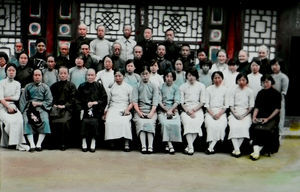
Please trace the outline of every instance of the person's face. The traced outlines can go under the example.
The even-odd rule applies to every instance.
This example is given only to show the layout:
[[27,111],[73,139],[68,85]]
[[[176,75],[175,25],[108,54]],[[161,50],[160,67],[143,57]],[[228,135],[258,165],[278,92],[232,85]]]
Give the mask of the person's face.
[[105,35],[105,30],[104,26],[100,26],[99,28],[98,26],[97,35],[99,39],[103,39]]
[[280,64],[279,66],[278,62],[277,62],[271,66],[271,68],[274,74],[275,73],[279,73],[280,71]]
[[245,77],[241,77],[238,81],[238,83],[239,87],[243,88],[247,85],[247,81]]
[[164,57],[166,53],[165,46],[161,45],[159,47],[158,45],[157,51],[157,55],[160,57]]
[[6,61],[4,57],[0,57],[0,66],[2,67],[6,65]]
[[237,65],[229,65],[228,68],[232,73],[236,72],[237,68]]
[[177,72],[179,72],[183,70],[183,65],[181,61],[179,60],[177,60],[175,64],[175,68]]
[[56,64],[54,58],[55,57],[48,57],[47,60],[47,65],[49,69],[54,69],[54,68]]
[[264,59],[267,58],[268,54],[266,50],[259,50],[258,55],[260,59]]
[[116,72],[115,76],[114,74],[115,81],[117,84],[121,84],[123,81],[124,76],[123,75],[121,72]]
[[69,49],[67,45],[61,45],[60,50],[61,55],[63,56],[67,56],[69,53]]
[[150,40],[152,37],[152,31],[149,29],[145,29],[144,32],[144,37],[146,40]]
[[78,33],[81,37],[85,37],[87,33],[87,31],[86,27],[82,26],[79,26],[78,29]]
[[247,60],[248,62],[248,56],[246,52],[242,51],[240,51],[238,57],[239,61],[242,63],[246,62]]
[[214,85],[218,86],[221,85],[222,81],[223,81],[222,77],[218,74],[216,73],[213,78],[213,81]]
[[200,52],[198,53],[197,58],[201,61],[206,61],[207,57],[205,53],[206,52],[201,51],[203,52]]
[[84,44],[82,45],[81,46],[81,53],[85,55],[85,56],[89,55],[90,50],[88,45]]
[[132,30],[130,26],[125,26],[123,31],[124,37],[128,39],[131,35]]
[[151,66],[150,67],[151,73],[157,73],[157,72],[159,68],[157,63],[155,63]]
[[206,73],[210,70],[208,65],[204,65],[202,66],[202,70],[205,74]]
[[95,81],[96,75],[95,71],[93,70],[88,70],[87,75],[87,80],[89,83],[93,83]]
[[41,42],[37,44],[37,52],[40,53],[44,53],[46,50],[46,45],[42,42]]
[[266,81],[262,82],[264,89],[268,89],[272,87],[272,82],[269,80],[264,80]]
[[260,68],[260,67],[257,63],[253,62],[252,61],[251,67],[251,71],[254,73],[258,73]]
[[23,48],[23,44],[20,42],[19,42],[15,44],[15,52],[18,53],[22,52]]
[[195,81],[196,83],[196,77],[189,73],[187,75],[187,79],[192,85]]
[[174,40],[174,32],[172,31],[167,31],[166,34],[166,40],[170,42],[173,42]]
[[126,69],[128,73],[133,73],[135,69],[135,67],[133,63],[129,63],[128,65],[127,63]]
[[220,63],[222,64],[226,62],[227,58],[226,54],[223,52],[219,52],[218,57],[219,64]]
[[10,66],[7,70],[7,72],[6,73],[8,78],[10,79],[14,79],[16,75],[16,69],[14,67]]
[[181,53],[183,57],[187,58],[190,54],[190,48],[187,46],[183,46],[181,49]]
[[119,44],[115,44],[113,50],[113,54],[116,56],[120,56],[121,52],[121,46]]
[[42,80],[42,74],[40,70],[35,70],[33,76],[33,81],[36,83],[40,83]]
[[134,52],[134,57],[138,59],[142,59],[141,58],[143,54],[142,48],[140,47],[135,47]]
[[26,66],[28,62],[28,58],[26,54],[21,54],[19,58],[19,64],[22,66]]
[[149,71],[146,70],[141,73],[141,77],[143,82],[146,83],[149,81],[150,75]]
[[104,61],[104,66],[106,70],[108,70],[112,69],[113,65],[112,60],[110,58],[106,57]]
[[66,81],[68,78],[69,74],[67,69],[65,68],[60,68],[59,71],[59,79],[62,81]]
[[165,76],[165,80],[167,84],[168,85],[172,85],[172,84],[174,80],[172,74],[173,73],[168,73],[166,77]]
[[79,58],[76,58],[75,63],[77,67],[83,67],[84,63],[83,59]]

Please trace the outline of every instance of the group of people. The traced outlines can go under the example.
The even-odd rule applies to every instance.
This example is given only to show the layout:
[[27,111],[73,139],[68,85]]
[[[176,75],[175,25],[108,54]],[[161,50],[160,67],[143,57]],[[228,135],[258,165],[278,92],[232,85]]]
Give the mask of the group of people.
[[[42,151],[44,138],[49,134],[56,146],[64,151],[67,147],[69,138],[74,126],[80,125],[79,131],[82,151],[95,152],[97,138],[103,129],[105,141],[123,140],[124,151],[130,151],[134,130],[139,141],[141,154],[154,153],[153,142],[156,135],[160,133],[165,151],[171,154],[175,153],[174,143],[187,143],[183,153],[194,155],[194,142],[197,137],[204,137],[203,131],[205,128],[207,147],[205,154],[214,154],[216,144],[226,138],[232,142],[232,156],[238,157],[242,155],[241,146],[245,139],[250,140],[254,150],[250,155],[251,159],[257,160],[262,152],[269,154],[277,152],[279,147],[279,138],[284,128],[284,105],[288,87],[288,78],[281,70],[282,61],[278,59],[268,60],[268,47],[262,45],[258,51],[258,56],[248,63],[248,53],[244,50],[239,51],[237,60],[228,60],[226,50],[220,50],[217,54],[218,61],[214,64],[208,59],[206,51],[201,49],[197,51],[197,64],[193,62],[189,44],[178,46],[174,41],[175,34],[172,29],[166,30],[166,41],[158,44],[152,41],[152,28],[144,29],[144,39],[137,43],[131,36],[131,25],[124,25],[124,36],[113,43],[105,39],[105,26],[97,26],[97,38],[91,41],[86,37],[87,29],[86,24],[79,24],[78,29],[79,37],[72,41],[70,48],[67,44],[60,45],[60,56],[46,55],[46,42],[42,38],[36,41],[36,54],[29,58],[22,48],[22,43],[16,43],[16,54],[10,58],[4,53],[0,52],[0,121],[2,146],[16,146],[18,150]],[[227,136],[226,128],[230,129]]]

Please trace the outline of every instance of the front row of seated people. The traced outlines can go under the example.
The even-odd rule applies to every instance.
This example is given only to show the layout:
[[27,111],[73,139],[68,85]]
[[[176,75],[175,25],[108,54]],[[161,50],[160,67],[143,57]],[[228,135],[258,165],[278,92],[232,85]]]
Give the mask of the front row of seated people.
[[[105,120],[105,140],[124,139],[124,151],[130,151],[129,145],[132,138],[131,119],[134,123],[136,132],[141,144],[141,153],[152,153],[155,134],[161,134],[165,149],[171,154],[175,154],[174,142],[183,142],[181,127],[183,127],[183,135],[187,143],[184,153],[194,155],[194,142],[197,137],[203,136],[202,127],[206,127],[208,148],[205,152],[209,154],[215,153],[216,142],[225,140],[226,129],[229,125],[229,132],[228,139],[232,141],[233,148],[232,155],[236,157],[241,156],[241,145],[245,139],[251,139],[253,144],[253,153],[249,156],[254,160],[259,159],[262,149],[269,154],[277,152],[279,145],[279,138],[278,127],[281,104],[281,94],[273,88],[274,80],[271,75],[264,75],[261,79],[263,89],[258,92],[255,102],[253,92],[247,85],[249,80],[245,74],[239,74],[236,79],[237,87],[229,89],[223,85],[223,72],[215,71],[211,77],[213,84],[207,88],[197,80],[199,76],[197,70],[191,69],[185,73],[186,82],[179,87],[175,84],[176,73],[168,70],[164,75],[165,82],[159,87],[150,81],[151,71],[150,66],[144,66],[140,75],[141,79],[130,79],[134,73],[125,74],[121,71],[114,71],[114,82],[106,89],[101,82],[96,81],[96,73],[94,69],[88,69],[86,77],[87,81],[79,85],[78,90],[74,84],[69,81],[69,70],[65,67],[61,67],[58,72],[59,81],[53,84],[50,88],[42,82],[42,70],[36,69],[33,73],[33,82],[26,85],[22,93],[20,83],[14,80],[16,73],[16,66],[12,64],[7,64],[5,71],[7,75],[6,79],[0,81],[0,118],[2,131],[1,136],[1,145],[7,140],[6,145],[15,145],[19,150],[41,151],[43,141],[46,135],[51,133],[60,144],[61,149],[65,151],[66,139],[71,131],[71,118],[77,115],[76,111],[80,111],[79,117],[81,121],[80,135],[82,140],[82,151],[96,152],[96,139],[100,131],[101,119]],[[26,146],[25,135],[30,146]],[[20,111],[16,104],[19,100]],[[131,63],[127,63],[130,69]],[[158,129],[162,133],[157,133]],[[38,134],[35,139],[34,134]]]

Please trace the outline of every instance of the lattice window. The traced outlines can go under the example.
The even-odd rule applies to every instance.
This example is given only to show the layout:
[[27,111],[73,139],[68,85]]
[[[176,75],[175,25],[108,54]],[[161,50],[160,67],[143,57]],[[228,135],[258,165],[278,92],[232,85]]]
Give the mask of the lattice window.
[[21,35],[21,1],[19,0],[5,0],[0,3],[0,50],[5,52],[10,56],[15,53],[14,52],[14,46],[15,42],[20,41]]
[[180,41],[185,42],[190,44],[192,49],[198,49],[198,43],[202,41],[202,35],[203,13],[203,9],[199,7],[189,7],[167,6],[148,6],[148,15],[149,27],[153,28],[153,40],[163,41],[165,38],[165,31],[171,27],[176,33],[175,41]]
[[275,57],[275,53],[277,24],[277,12],[272,10],[251,10],[247,9],[246,11],[245,9],[244,27],[243,40],[243,49],[247,50],[249,52],[250,58],[251,59],[258,56],[258,47],[263,44],[269,47],[270,53],[269,58],[272,59]]
[[96,28],[99,24],[106,26],[107,30],[106,34],[106,38],[113,40],[117,39],[123,35],[123,26],[126,24],[131,24],[133,33],[135,30],[135,24],[136,12],[135,5],[129,5],[107,4],[83,3],[80,3],[80,21],[84,23],[88,26],[88,37],[93,38],[97,38],[97,33]]

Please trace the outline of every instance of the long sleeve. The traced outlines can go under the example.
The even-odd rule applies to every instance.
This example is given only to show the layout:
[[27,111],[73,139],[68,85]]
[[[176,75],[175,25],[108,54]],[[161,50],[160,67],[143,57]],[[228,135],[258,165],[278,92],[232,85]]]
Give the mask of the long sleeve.
[[45,87],[44,100],[42,101],[43,105],[42,105],[45,110],[50,110],[52,106],[53,97],[52,96],[50,88],[46,85],[44,84],[43,86]]
[[28,94],[27,96],[28,92],[28,89],[30,85],[29,83],[27,86],[25,86],[24,92],[22,94],[19,101],[20,111],[23,113],[25,110],[27,106],[28,102]]
[[11,96],[10,96],[12,101],[18,101],[20,99],[21,89],[21,84],[20,83],[15,81],[16,85],[15,93]]
[[285,95],[287,94],[289,83],[289,79],[285,74],[284,77],[282,79],[282,88],[281,93]]

